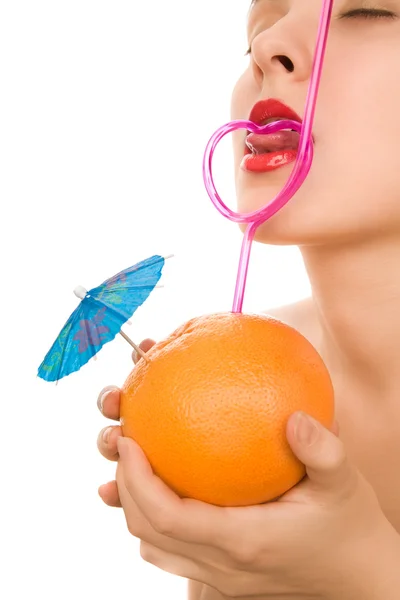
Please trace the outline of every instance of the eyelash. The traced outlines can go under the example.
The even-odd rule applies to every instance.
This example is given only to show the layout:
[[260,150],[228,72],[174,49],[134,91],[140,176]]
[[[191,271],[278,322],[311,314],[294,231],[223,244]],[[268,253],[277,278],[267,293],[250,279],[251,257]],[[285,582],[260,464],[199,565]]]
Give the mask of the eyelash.
[[[343,14],[339,18],[341,19],[362,17],[366,19],[375,19],[384,18],[395,19],[396,15],[392,12],[380,9],[365,9],[361,8],[359,9],[355,9]],[[245,56],[251,55],[251,45],[245,54]]]
[[340,15],[340,19],[349,18],[355,18],[360,16],[367,19],[371,19],[388,18],[395,19],[396,17],[395,13],[386,10],[380,9],[369,9],[359,8],[361,9],[356,9]]

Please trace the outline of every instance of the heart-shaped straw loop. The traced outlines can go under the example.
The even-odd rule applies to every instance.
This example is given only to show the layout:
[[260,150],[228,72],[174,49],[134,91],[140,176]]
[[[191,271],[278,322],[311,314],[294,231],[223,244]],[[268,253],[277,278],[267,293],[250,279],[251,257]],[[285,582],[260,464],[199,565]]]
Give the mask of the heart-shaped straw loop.
[[[213,204],[223,216],[234,222],[249,224],[244,234],[238,270],[232,312],[241,312],[242,308],[252,243],[257,229],[260,225],[277,213],[295,194],[303,183],[309,172],[313,161],[313,150],[312,129],[318,92],[332,11],[333,0],[323,0],[312,72],[307,96],[304,119],[302,124],[289,120],[282,120],[261,126],[246,120],[233,121],[219,128],[211,137],[206,148],[203,161],[203,177],[206,189]],[[250,132],[260,134],[269,134],[286,129],[293,129],[300,134],[299,146],[296,160],[291,175],[283,188],[272,201],[262,208],[252,213],[242,214],[232,211],[222,200],[215,187],[212,170],[213,155],[218,144],[224,136],[238,129],[245,129]]]

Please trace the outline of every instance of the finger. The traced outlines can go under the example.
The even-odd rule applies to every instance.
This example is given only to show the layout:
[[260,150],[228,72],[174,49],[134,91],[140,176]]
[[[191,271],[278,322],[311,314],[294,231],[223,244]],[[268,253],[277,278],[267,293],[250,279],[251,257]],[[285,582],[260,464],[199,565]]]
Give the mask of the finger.
[[141,540],[140,547],[140,554],[143,560],[155,566],[164,571],[187,579],[200,581],[204,583],[206,579],[209,580],[205,571],[205,569],[189,558],[167,552],[148,543]]
[[289,418],[287,431],[289,443],[296,456],[305,465],[308,477],[313,484],[320,489],[332,492],[341,493],[353,488],[353,485],[357,478],[357,471],[348,459],[344,446],[341,440],[316,420],[300,411]]
[[101,413],[107,418],[114,420],[119,420],[120,414],[120,389],[115,386],[106,386],[100,393],[97,401],[97,405]]
[[[139,347],[142,351],[146,353],[147,352],[154,346],[156,342],[148,337],[139,344]],[[141,357],[140,357],[136,351],[135,349],[132,353],[132,359],[135,364],[139,361]]]
[[135,537],[168,553],[188,558],[194,560],[205,568],[212,569],[217,568],[223,561],[225,556],[223,551],[219,548],[215,548],[210,546],[201,546],[174,539],[157,532],[145,517],[133,499],[126,487],[123,475],[123,471],[120,460],[117,467],[116,478],[119,494],[119,498],[124,511],[127,525],[129,532]]
[[140,447],[131,438],[121,437],[117,440],[120,457],[119,465],[122,466],[124,483],[131,497],[155,531],[173,539],[191,543],[203,544],[223,548],[230,544],[232,523],[227,511],[223,508],[186,498],[182,499],[177,495],[157,476],[153,472],[149,463]]
[[108,426],[100,431],[97,441],[97,445],[98,449],[102,455],[107,459],[113,461],[117,461],[119,457],[117,445],[118,436],[119,438],[122,434],[121,426]]
[[111,507],[121,507],[121,504],[119,496],[117,484],[115,480],[114,480],[100,486],[98,490],[99,495],[105,504]]

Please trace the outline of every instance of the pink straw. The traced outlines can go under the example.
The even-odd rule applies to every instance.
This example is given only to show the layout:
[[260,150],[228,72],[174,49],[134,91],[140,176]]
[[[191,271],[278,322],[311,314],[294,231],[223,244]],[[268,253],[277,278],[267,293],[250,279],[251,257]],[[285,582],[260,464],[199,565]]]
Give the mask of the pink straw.
[[[242,312],[243,302],[252,243],[258,226],[273,216],[289,201],[298,190],[307,176],[311,167],[313,155],[312,129],[316,104],[326,47],[333,4],[333,0],[324,0],[320,19],[312,73],[307,95],[304,119],[302,125],[294,121],[284,120],[260,126],[250,121],[240,120],[230,122],[218,129],[209,140],[205,152],[203,162],[203,177],[206,189],[214,205],[223,216],[236,223],[249,223],[244,235],[241,251],[237,276],[232,312]],[[236,213],[224,204],[217,191],[214,183],[212,171],[212,160],[217,145],[224,136],[233,131],[241,128],[246,129],[252,133],[267,134],[290,128],[300,133],[299,147],[296,161],[292,172],[286,184],[279,194],[268,204],[263,208],[251,213],[244,214]]]

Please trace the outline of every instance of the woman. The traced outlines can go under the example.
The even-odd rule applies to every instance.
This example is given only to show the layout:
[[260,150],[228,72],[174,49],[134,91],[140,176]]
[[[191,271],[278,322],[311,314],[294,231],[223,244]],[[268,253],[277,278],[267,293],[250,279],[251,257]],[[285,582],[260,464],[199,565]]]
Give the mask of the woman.
[[[332,433],[301,415],[293,414],[287,425],[287,438],[295,454],[306,465],[307,478],[276,502],[258,507],[227,509],[180,500],[154,476],[138,446],[122,438],[120,428],[108,428],[99,435],[99,451],[107,458],[119,461],[116,480],[101,487],[99,493],[106,505],[123,507],[130,532],[141,539],[142,557],[162,569],[189,578],[189,597],[193,600],[218,600],[228,597],[299,600],[400,599],[400,474],[396,460],[400,453],[400,309],[400,119],[395,117],[400,103],[400,0],[335,0],[313,129],[314,161],[307,180],[289,203],[258,230],[257,239],[261,243],[297,245],[301,251],[313,291],[309,300],[268,312],[300,330],[318,350],[329,370],[334,384],[337,422]],[[313,62],[316,35],[322,0],[255,0],[248,18],[249,64],[232,93],[232,118],[264,121],[288,116],[301,120]],[[293,131],[270,136],[247,136],[245,131],[234,133],[234,153],[238,209],[243,212],[256,211],[281,190],[289,175],[296,156],[298,137]],[[99,404],[104,415],[118,420],[119,391],[110,387]],[[153,342],[146,340],[141,347],[147,351]]]

